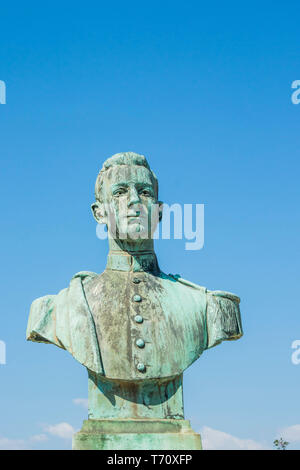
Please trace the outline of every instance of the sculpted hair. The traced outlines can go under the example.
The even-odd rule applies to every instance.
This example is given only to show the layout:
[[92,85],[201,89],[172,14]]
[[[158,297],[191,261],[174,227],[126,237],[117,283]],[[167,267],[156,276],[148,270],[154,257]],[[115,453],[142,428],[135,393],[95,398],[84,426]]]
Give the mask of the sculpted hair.
[[155,190],[156,196],[158,199],[158,181],[154,173],[151,169],[144,155],[142,155],[132,152],[125,152],[116,154],[109,158],[104,162],[103,166],[98,175],[96,180],[95,189],[95,197],[96,201],[103,202],[102,192],[103,186],[104,174],[111,168],[118,165],[134,165],[143,166],[149,170],[153,183]]

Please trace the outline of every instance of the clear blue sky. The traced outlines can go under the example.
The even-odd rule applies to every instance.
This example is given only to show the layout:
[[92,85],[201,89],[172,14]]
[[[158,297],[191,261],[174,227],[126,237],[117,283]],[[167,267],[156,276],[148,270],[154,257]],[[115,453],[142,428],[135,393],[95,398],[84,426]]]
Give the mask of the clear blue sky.
[[[69,448],[71,441],[50,433],[49,426],[66,423],[78,430],[86,416],[86,408],[72,403],[74,398],[87,398],[87,373],[67,352],[54,347],[25,342],[25,333],[30,304],[36,297],[55,293],[67,286],[72,275],[82,269],[100,272],[104,269],[107,250],[106,242],[98,240],[90,210],[95,179],[104,159],[117,152],[132,150],[146,155],[160,182],[160,199],[168,203],[205,203],[205,247],[197,252],[184,250],[184,241],[159,241],[156,246],[161,268],[209,288],[235,292],[240,296],[244,335],[240,341],[225,343],[207,352],[185,373],[184,390],[186,416],[197,431],[205,427],[270,447],[280,429],[300,424],[299,407],[300,366],[291,363],[291,341],[300,339],[299,290],[299,233],[300,107],[291,103],[291,82],[300,78],[300,53],[299,2],[170,2],[54,2],[4,2],[1,6],[0,55],[0,77],[7,85],[7,104],[0,107],[1,193],[1,276],[0,339],[7,345],[7,365],[0,365],[0,447]],[[292,444],[290,448],[300,448],[300,437]]]

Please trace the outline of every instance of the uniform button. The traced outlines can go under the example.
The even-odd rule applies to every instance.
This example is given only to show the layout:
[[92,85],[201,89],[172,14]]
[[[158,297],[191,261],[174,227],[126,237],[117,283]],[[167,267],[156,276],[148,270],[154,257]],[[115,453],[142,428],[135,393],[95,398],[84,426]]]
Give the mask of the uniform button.
[[138,371],[143,372],[145,372],[146,368],[144,364],[142,363],[138,363],[137,366]]
[[140,315],[136,315],[135,318],[134,318],[137,323],[142,323],[143,321],[143,317]]
[[137,278],[133,278],[133,283],[138,284],[142,281],[141,280]]
[[140,295],[137,294],[133,296],[133,300],[136,302],[140,302],[142,299]]
[[136,344],[139,348],[143,348],[145,345],[145,343],[143,339],[138,339],[136,340]]

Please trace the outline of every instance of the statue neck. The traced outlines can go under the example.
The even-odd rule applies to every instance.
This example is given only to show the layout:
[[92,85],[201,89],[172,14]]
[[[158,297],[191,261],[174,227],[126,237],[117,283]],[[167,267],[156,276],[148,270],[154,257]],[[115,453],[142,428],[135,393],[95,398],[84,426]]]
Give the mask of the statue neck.
[[157,275],[160,271],[157,261],[156,255],[154,251],[153,240],[144,240],[138,244],[130,244],[125,241],[121,240],[109,239],[109,252],[107,262],[106,269],[111,270],[141,272],[149,272]]

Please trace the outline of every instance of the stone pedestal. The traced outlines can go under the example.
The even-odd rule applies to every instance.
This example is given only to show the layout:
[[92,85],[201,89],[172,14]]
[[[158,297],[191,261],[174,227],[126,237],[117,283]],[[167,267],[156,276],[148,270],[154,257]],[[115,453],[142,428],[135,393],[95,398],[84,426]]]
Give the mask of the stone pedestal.
[[131,419],[89,419],[84,421],[82,429],[73,436],[73,450],[202,450],[201,436],[193,431],[188,420],[166,419]]

